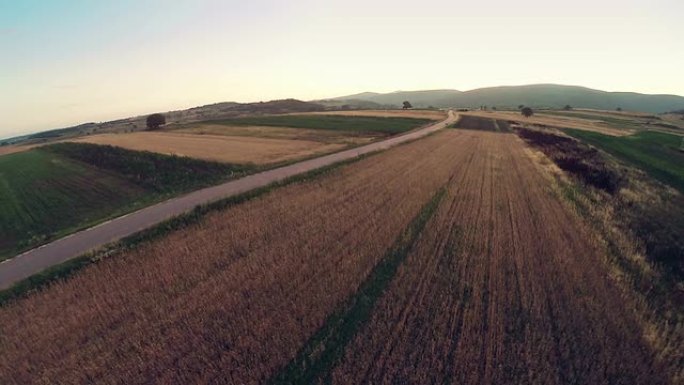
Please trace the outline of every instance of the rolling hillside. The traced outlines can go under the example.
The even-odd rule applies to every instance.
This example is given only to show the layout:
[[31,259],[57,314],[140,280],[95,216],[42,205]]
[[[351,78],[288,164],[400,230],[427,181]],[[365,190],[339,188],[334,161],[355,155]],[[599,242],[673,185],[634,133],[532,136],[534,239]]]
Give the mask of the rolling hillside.
[[359,94],[333,98],[333,100],[363,100],[380,104],[386,104],[398,106],[407,99],[416,107],[478,107],[484,105],[502,107],[516,107],[521,104],[536,107],[560,108],[568,104],[576,108],[588,108],[612,110],[620,107],[625,110],[643,111],[653,113],[660,113],[684,108],[684,97],[673,95],[652,95],[623,92],[609,92],[591,89],[583,87],[546,84],[538,85],[508,86],[484,88],[467,91],[450,90],[400,91],[384,94],[367,92]]

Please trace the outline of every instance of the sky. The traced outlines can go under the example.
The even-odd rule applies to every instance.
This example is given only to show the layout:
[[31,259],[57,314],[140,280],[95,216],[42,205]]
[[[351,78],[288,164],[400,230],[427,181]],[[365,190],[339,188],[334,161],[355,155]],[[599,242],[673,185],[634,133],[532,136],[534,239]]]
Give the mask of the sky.
[[343,0],[175,0],[0,0],[0,138],[87,122],[97,122],[224,101],[247,102],[288,98],[310,100],[368,91],[385,92],[400,90],[445,89],[466,90],[488,86],[545,83],[580,85],[603,90],[684,95],[684,0],[496,0],[480,1],[428,0]]

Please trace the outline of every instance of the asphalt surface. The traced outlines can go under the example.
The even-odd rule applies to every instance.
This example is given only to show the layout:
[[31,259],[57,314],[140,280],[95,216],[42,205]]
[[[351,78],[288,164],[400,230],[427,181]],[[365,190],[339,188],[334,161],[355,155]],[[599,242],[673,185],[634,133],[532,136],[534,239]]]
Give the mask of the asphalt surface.
[[55,265],[59,264],[156,225],[173,217],[190,211],[199,205],[207,204],[281,181],[290,177],[373,152],[386,149],[427,135],[445,127],[455,121],[458,116],[449,110],[448,119],[399,136],[352,149],[300,162],[255,174],[214,186],[195,191],[186,195],[171,199],[78,232],[31,250],[0,263],[0,289],[5,289],[20,281]]

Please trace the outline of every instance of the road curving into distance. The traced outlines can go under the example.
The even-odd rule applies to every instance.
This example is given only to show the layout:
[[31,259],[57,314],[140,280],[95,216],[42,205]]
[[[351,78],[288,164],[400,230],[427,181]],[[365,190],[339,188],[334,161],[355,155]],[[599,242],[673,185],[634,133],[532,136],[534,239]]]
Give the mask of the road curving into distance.
[[9,288],[14,284],[46,269],[87,253],[151,227],[171,218],[192,211],[195,207],[224,199],[281,181],[294,176],[373,152],[386,149],[425,136],[443,128],[456,121],[457,115],[449,110],[447,119],[408,133],[359,147],[269,170],[214,186],[198,190],[185,195],[162,202],[75,233],[26,252],[0,263],[0,290]]

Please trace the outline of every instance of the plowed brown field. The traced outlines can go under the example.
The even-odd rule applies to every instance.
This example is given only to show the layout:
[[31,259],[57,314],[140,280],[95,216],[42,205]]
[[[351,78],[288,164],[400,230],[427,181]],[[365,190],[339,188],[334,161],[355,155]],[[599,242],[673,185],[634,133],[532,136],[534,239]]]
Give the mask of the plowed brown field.
[[547,181],[526,153],[522,143],[511,134],[477,133],[478,141],[469,160],[454,175],[442,204],[385,294],[376,305],[371,320],[348,347],[343,361],[334,371],[335,384],[414,384],[438,383],[479,384],[657,384],[667,382],[653,361],[653,355],[643,341],[643,333],[601,264],[601,250],[593,244],[585,226],[550,193]]

